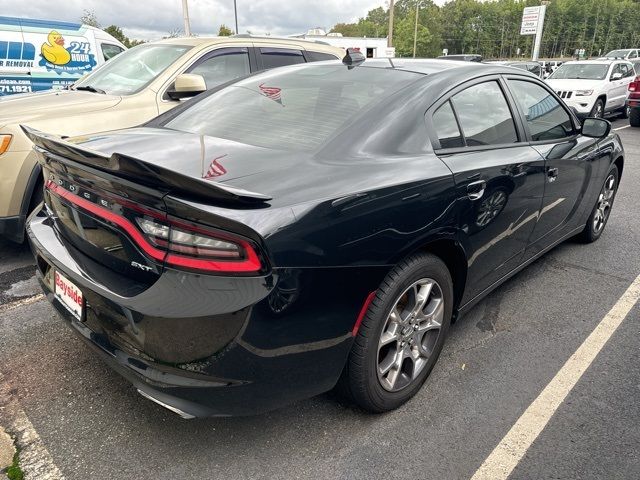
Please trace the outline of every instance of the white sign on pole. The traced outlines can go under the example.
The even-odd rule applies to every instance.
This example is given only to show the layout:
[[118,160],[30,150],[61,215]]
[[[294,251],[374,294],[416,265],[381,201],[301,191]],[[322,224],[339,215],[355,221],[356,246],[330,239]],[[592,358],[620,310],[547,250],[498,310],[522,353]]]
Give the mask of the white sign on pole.
[[535,35],[538,30],[538,25],[540,18],[540,12],[542,8],[541,6],[536,6],[534,7],[525,7],[523,11],[522,21],[521,26],[521,35]]

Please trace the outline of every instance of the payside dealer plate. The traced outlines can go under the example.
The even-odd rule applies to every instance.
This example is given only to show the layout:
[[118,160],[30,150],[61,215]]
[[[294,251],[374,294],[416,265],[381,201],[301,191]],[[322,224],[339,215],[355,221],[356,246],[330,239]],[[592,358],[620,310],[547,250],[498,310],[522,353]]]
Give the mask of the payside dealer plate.
[[54,295],[79,321],[82,317],[83,301],[83,296],[79,288],[59,272],[55,270]]

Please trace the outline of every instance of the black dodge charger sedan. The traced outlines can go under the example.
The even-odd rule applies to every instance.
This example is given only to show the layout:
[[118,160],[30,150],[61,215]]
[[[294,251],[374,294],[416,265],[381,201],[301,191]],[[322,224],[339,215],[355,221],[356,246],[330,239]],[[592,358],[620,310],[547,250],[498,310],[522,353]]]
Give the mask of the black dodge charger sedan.
[[607,222],[623,168],[623,148],[606,119],[586,119],[582,125],[547,86],[531,74],[508,67],[439,60],[362,60],[349,53],[344,61],[299,65],[253,75],[204,94],[141,127],[64,140],[23,127],[35,144],[46,182],[44,207],[29,220],[28,234],[45,294],[69,325],[146,397],[185,417],[260,413],[337,387],[367,411],[383,412],[400,406],[420,389],[439,356],[452,320],[513,274],[565,239],[576,236],[589,243],[599,238]]

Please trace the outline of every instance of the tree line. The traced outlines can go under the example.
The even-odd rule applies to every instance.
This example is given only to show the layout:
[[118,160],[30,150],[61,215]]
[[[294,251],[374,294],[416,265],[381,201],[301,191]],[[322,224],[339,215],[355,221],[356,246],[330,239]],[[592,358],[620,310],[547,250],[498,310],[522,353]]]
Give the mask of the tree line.
[[[443,49],[447,49],[449,54],[462,53],[477,53],[486,58],[500,58],[531,57],[534,35],[520,36],[521,17],[524,7],[541,5],[540,0],[498,0],[490,1],[468,0],[451,0],[440,7],[429,0],[398,0],[394,6],[393,43],[397,56],[411,56],[413,52],[416,4],[418,8],[418,25],[416,51],[417,57],[434,57],[442,54]],[[640,0],[549,0],[547,8],[540,54],[541,58],[571,57],[576,49],[584,49],[587,56],[597,56],[618,48],[637,48],[640,44]],[[366,16],[353,23],[338,23],[330,30],[347,36],[386,37],[388,32],[389,8],[378,7],[369,11]]]

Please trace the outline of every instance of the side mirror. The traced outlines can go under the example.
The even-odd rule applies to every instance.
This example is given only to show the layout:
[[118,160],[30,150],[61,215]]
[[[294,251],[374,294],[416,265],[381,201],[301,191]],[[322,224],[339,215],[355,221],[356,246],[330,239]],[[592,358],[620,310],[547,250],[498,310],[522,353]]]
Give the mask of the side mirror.
[[173,85],[167,90],[167,94],[171,99],[176,100],[192,97],[206,91],[206,84],[204,79],[201,75],[193,74],[181,74],[176,77]]
[[599,118],[595,118],[589,117],[584,120],[582,124],[582,128],[581,132],[583,136],[594,138],[602,138],[607,136],[610,132],[612,127],[611,123],[607,120]]
[[618,72],[611,74],[611,81],[619,80],[623,77],[622,73]]

